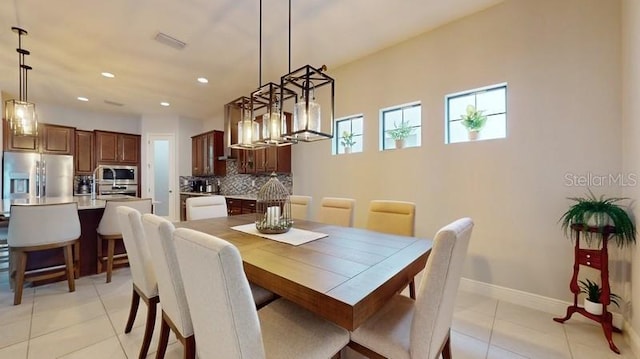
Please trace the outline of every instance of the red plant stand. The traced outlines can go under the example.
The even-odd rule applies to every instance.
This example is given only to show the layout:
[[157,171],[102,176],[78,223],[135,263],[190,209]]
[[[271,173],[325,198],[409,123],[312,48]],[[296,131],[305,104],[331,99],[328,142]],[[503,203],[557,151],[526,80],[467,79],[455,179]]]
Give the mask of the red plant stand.
[[[620,350],[615,345],[612,338],[612,332],[621,333],[620,329],[613,326],[612,321],[612,314],[606,309],[610,302],[610,293],[607,243],[609,236],[615,232],[615,227],[607,226],[600,228],[575,224],[570,227],[576,235],[575,244],[573,274],[570,284],[570,290],[574,294],[573,305],[568,306],[566,316],[562,318],[553,318],[555,322],[563,323],[571,317],[576,312],[588,318],[601,324],[610,348],[615,353],[620,354]],[[580,292],[580,288],[578,285],[578,275],[581,264],[595,269],[600,270],[602,287],[600,301],[603,305],[603,310],[601,315],[595,315],[588,312],[582,307],[578,305],[578,296]],[[580,233],[584,231],[594,233],[598,233],[602,235],[602,245],[600,249],[584,249],[580,248]]]

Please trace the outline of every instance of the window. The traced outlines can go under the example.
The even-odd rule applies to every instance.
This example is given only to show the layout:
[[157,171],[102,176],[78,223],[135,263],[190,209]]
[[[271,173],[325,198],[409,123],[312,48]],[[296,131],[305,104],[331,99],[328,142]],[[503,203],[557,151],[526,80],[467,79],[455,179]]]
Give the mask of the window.
[[412,103],[381,110],[381,131],[380,150],[385,150],[408,147],[417,147],[421,146],[421,103]]
[[[357,115],[336,120],[335,125],[335,133],[332,154],[340,154],[362,152],[363,150],[363,115]],[[349,142],[345,135],[351,135],[351,146],[348,146]]]
[[[446,106],[445,143],[453,143],[501,138],[506,138],[506,101],[507,83],[501,84],[445,96]],[[463,125],[462,116],[466,114],[469,106],[481,112],[482,115],[486,116],[486,120],[479,131],[473,131],[469,130]]]

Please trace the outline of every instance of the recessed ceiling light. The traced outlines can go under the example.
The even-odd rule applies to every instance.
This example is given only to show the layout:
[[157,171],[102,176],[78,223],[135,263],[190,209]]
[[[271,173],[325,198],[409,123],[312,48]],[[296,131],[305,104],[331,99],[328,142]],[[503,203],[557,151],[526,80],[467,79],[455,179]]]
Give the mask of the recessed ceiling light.
[[108,78],[113,78],[116,76],[112,73],[108,72],[102,72],[101,75]]
[[161,102],[160,105],[166,107],[170,106],[170,103],[168,102]]
[[80,96],[76,98],[80,101],[86,102],[90,100],[89,99],[85,97]]
[[200,77],[196,80],[200,83],[201,83],[205,84],[209,82],[207,78],[201,77]]

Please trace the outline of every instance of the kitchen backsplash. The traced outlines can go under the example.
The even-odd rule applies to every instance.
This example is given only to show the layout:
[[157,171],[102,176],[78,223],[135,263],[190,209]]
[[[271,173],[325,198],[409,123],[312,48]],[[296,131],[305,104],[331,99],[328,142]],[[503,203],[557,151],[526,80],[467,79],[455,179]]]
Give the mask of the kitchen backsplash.
[[[191,192],[192,188],[191,184],[195,180],[209,181],[212,185],[214,192],[218,179],[220,182],[220,193],[224,195],[256,195],[261,187],[269,180],[270,174],[251,175],[253,174],[238,174],[237,160],[229,160],[226,163],[227,176],[212,176],[208,177],[188,176],[180,176],[180,192]],[[293,189],[292,177],[290,174],[277,174],[277,178],[291,194]]]

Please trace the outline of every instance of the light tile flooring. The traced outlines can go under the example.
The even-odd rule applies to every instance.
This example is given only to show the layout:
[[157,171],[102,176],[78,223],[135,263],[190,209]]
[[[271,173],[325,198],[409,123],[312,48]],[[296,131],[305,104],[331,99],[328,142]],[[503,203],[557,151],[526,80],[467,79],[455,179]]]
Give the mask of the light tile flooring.
[[[112,283],[106,284],[104,275],[82,278],[76,282],[76,292],[69,294],[65,281],[34,288],[25,288],[22,305],[13,306],[13,293],[9,290],[5,272],[0,274],[0,359],[89,358],[93,359],[112,358],[137,358],[142,335],[146,305],[141,303],[134,329],[128,334],[123,333],[131,297],[130,271],[126,268],[115,271]],[[453,324],[452,343],[453,358],[519,359],[524,358],[546,359],[561,358],[586,359],[602,359],[606,358],[627,359],[635,358],[629,346],[621,335],[615,335],[614,340],[623,353],[619,355],[610,352],[600,328],[594,323],[573,319],[562,325],[552,321],[553,314],[543,312],[461,291],[457,298]],[[182,346],[172,334],[166,358],[182,358]],[[158,320],[148,358],[154,357],[159,329]],[[342,358],[359,358],[360,356],[346,350]]]

